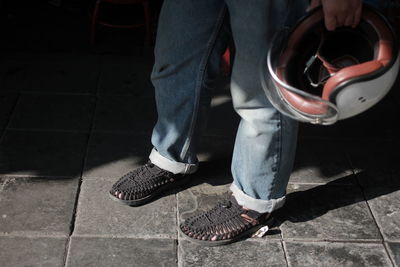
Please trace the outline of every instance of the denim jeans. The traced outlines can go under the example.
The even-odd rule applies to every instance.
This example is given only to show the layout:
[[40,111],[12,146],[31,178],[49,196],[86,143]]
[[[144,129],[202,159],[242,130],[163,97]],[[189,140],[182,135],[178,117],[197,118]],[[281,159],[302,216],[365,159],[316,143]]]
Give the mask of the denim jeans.
[[298,0],[165,0],[160,14],[155,51],[155,63],[151,77],[155,90],[158,119],[153,131],[152,138],[153,150],[150,155],[150,160],[158,166],[174,173],[192,173],[196,171],[198,164],[196,149],[203,123],[210,105],[214,80],[220,73],[220,59],[231,37],[235,46],[235,56],[230,85],[234,109],[241,119],[237,132],[231,168],[234,181],[230,188],[238,203],[248,208],[261,212],[270,212],[282,206],[285,199],[286,188],[294,160],[297,134],[297,123],[290,119],[281,115],[268,101],[262,88],[259,75],[261,59],[265,55],[274,34],[286,24],[294,21],[305,12],[308,1]]

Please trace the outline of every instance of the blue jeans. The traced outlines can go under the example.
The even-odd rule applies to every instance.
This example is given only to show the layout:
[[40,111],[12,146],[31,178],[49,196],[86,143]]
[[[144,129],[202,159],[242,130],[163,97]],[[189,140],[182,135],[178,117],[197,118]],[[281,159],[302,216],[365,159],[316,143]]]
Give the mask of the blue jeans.
[[[297,123],[277,112],[268,101],[263,91],[259,77],[261,60],[268,49],[271,39],[276,31],[304,14],[308,1],[298,0],[165,0],[160,14],[155,51],[155,63],[151,77],[155,90],[158,118],[152,134],[152,143],[154,147],[149,159],[158,166],[174,173],[192,173],[196,171],[198,163],[196,150],[201,128],[210,105],[213,81],[220,73],[220,59],[232,35],[235,46],[235,58],[231,78],[231,92],[234,108],[241,118],[236,137],[232,163],[233,182],[231,189],[238,203],[248,208],[261,212],[271,212],[284,204],[286,188],[294,160],[297,134]],[[229,24],[232,34],[228,32]]]

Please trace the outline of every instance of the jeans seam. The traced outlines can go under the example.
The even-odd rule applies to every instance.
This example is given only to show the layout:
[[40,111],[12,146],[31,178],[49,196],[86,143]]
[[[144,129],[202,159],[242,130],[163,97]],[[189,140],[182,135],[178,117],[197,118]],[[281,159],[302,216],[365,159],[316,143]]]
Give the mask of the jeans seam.
[[[279,127],[278,139],[276,143],[277,143],[278,149],[276,164],[276,171],[274,175],[273,184],[272,182],[271,187],[270,196],[275,196],[274,192],[276,187],[276,182],[281,172],[282,146],[282,145],[284,121],[282,118],[283,115],[280,112],[276,111],[278,113]],[[284,18],[282,21],[282,26],[284,27],[287,21],[288,17],[288,13],[286,13]],[[289,10],[289,7],[291,0],[286,0],[287,10]]]
[[180,156],[181,160],[185,160],[191,144],[195,126],[196,125],[196,121],[198,117],[200,97],[201,93],[201,88],[203,84],[204,77],[207,66],[208,61],[212,51],[213,47],[222,28],[223,23],[226,12],[226,6],[224,6],[221,11],[216,23],[216,27],[212,33],[205,52],[199,66],[199,71],[196,83],[195,92],[194,111],[192,117],[188,134],[188,137],[185,142]]
[[282,136],[283,132],[282,128],[284,127],[283,124],[282,115],[278,112],[277,111],[279,123],[279,128],[278,139],[276,142],[278,149],[277,148],[278,151],[275,164],[276,164],[276,171],[274,175],[273,183],[271,185],[271,197],[275,198],[275,195],[273,194],[275,190],[276,184],[276,182],[279,176],[281,168],[282,142],[283,137]]

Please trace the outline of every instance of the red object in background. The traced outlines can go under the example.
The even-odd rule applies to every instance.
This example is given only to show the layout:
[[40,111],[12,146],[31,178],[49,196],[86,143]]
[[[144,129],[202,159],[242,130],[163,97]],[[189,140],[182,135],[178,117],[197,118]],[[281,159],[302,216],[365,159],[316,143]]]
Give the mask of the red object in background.
[[221,64],[221,68],[223,75],[228,76],[231,74],[234,57],[235,50],[233,46],[228,46],[228,48],[227,48],[222,56]]
[[225,76],[229,75],[230,71],[231,64],[230,63],[230,52],[229,48],[227,48],[222,57],[221,66],[222,71]]
[[[145,35],[144,42],[148,45],[152,43],[152,35],[151,16],[149,0],[96,0],[96,2],[92,13],[91,24],[90,41],[93,45],[95,43],[96,31],[96,27],[98,24],[109,27],[114,28],[130,28],[145,27]],[[137,5],[141,4],[143,6],[144,16],[144,23],[124,24],[115,24],[104,20],[99,17],[100,8],[102,3],[106,3],[118,5]]]

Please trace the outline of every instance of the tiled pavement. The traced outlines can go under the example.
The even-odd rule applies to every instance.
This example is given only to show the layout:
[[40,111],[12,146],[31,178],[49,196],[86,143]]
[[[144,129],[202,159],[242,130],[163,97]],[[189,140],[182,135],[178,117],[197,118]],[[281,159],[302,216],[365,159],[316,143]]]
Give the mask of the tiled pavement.
[[396,88],[378,105],[363,115],[326,127],[301,125],[295,168],[289,181],[287,205],[276,214],[276,225],[265,238],[252,238],[227,246],[211,248],[198,246],[183,239],[177,232],[179,222],[194,213],[212,206],[226,192],[230,182],[229,165],[237,117],[232,111],[228,90],[217,91],[213,104],[210,124],[199,152],[202,167],[189,185],[169,193],[145,206],[132,208],[113,201],[108,197],[108,189],[119,176],[144,162],[151,148],[149,137],[156,117],[152,89],[148,78],[152,63],[151,48],[130,48],[128,53],[105,50],[99,44],[100,50],[40,51],[41,46],[31,46],[32,51],[17,48],[1,55],[0,68],[0,266],[294,266],[400,266],[400,177],[399,166],[400,152],[398,107],[400,98]]

